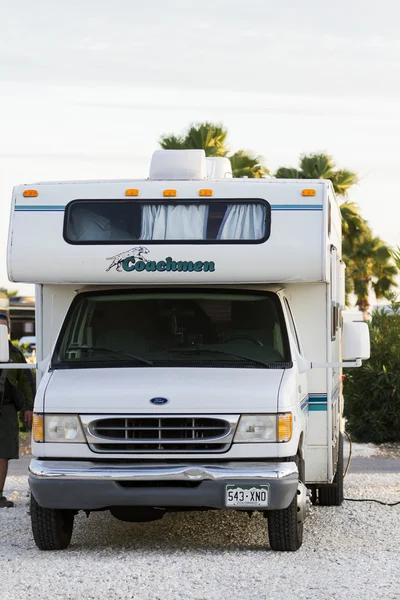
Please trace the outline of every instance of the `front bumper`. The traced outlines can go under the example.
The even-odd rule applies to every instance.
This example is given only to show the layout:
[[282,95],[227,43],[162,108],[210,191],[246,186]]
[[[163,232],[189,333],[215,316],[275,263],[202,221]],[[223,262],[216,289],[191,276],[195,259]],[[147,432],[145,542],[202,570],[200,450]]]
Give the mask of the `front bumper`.
[[32,493],[39,505],[45,508],[95,510],[118,506],[181,507],[225,509],[225,485],[269,485],[268,511],[287,508],[295,495],[298,483],[298,470],[295,462],[238,462],[189,464],[167,463],[104,463],[81,461],[52,461],[32,459],[29,469],[29,483]]

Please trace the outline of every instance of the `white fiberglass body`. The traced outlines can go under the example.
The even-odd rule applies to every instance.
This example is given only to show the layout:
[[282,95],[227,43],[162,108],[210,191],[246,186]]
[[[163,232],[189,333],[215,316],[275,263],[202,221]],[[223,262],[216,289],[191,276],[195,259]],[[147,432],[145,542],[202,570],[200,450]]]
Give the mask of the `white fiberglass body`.
[[206,160],[202,151],[155,153],[149,180],[50,182],[19,186],[13,192],[8,251],[9,280],[36,283],[37,358],[41,365],[35,408],[38,433],[33,441],[30,486],[38,504],[49,509],[91,510],[113,506],[194,506],[286,510],[297,493],[299,514],[305,514],[306,487],[335,486],[334,479],[340,460],[342,400],[342,310],[344,306],[344,266],[341,259],[341,216],[330,182],[319,180],[232,179],[229,175],[229,160]]

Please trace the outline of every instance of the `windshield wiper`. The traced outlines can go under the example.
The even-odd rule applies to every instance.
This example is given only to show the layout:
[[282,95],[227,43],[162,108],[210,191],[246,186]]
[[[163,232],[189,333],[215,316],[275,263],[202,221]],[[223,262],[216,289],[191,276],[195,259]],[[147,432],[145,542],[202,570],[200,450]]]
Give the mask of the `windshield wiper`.
[[96,350],[102,351],[109,352],[128,357],[144,364],[151,366],[153,366],[153,362],[142,357],[124,352],[116,349],[98,346],[78,345],[72,344],[67,348],[67,352],[73,350],[94,351],[98,351]]
[[227,356],[233,356],[245,360],[249,362],[260,364],[266,368],[271,368],[271,363],[267,362],[240,354],[222,350],[218,349],[202,347],[194,346],[188,347],[182,347],[178,348],[168,349],[167,352],[171,352],[177,353],[179,352],[184,354],[189,352],[199,354],[203,352],[223,354]]

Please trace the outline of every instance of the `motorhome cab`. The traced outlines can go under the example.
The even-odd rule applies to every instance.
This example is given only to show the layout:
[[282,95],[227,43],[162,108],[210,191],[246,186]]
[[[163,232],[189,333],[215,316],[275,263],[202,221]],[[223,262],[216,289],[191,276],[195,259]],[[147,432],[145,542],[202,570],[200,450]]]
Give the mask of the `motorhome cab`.
[[[301,546],[304,520],[312,499],[322,505],[340,505],[343,499],[342,400],[341,366],[356,366],[369,355],[368,327],[362,322],[342,322],[341,313],[344,303],[344,270],[341,258],[341,219],[330,181],[318,180],[233,179],[228,159],[206,159],[203,151],[157,151],[152,158],[149,180],[38,183],[14,188],[8,251],[9,280],[36,284],[38,387],[34,408],[33,453],[29,476],[32,526],[36,544],[43,550],[65,548],[69,543],[77,511],[109,510],[118,520],[141,521],[161,518],[167,510],[210,509],[261,511],[268,520],[269,545],[275,550],[296,550]],[[2,330],[2,361],[9,359]]]

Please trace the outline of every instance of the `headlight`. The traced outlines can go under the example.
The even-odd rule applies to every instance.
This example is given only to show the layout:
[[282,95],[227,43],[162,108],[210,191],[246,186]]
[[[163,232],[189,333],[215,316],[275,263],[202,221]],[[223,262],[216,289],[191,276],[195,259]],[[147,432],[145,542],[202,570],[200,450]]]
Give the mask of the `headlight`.
[[277,442],[277,415],[241,415],[234,441],[235,442]]
[[81,427],[79,417],[75,415],[54,415],[44,414],[45,429],[44,427],[45,434],[44,438],[45,442],[79,442],[81,443],[86,441]]
[[292,413],[282,413],[284,414],[254,415],[241,415],[235,436],[234,442],[239,443],[279,442],[289,442],[292,436]]

